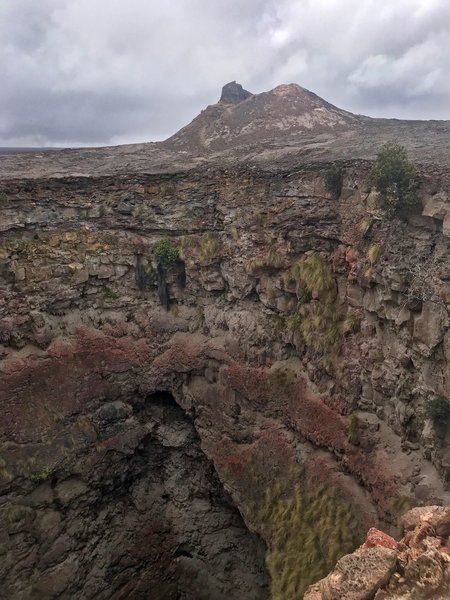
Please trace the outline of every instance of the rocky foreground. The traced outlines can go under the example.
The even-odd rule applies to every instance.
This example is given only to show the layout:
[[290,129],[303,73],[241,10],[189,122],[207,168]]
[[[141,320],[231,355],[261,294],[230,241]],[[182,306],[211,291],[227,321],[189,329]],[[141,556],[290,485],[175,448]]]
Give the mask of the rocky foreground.
[[391,537],[375,529],[370,530],[363,545],[351,555],[345,556],[339,560],[333,572],[324,579],[310,587],[303,600],[362,600],[366,599],[383,600],[444,600],[450,597],[450,508],[435,507],[414,508],[402,517],[401,522],[405,535],[398,543]]
[[[413,534],[389,548],[365,548],[343,559],[362,543],[368,528],[378,527],[396,536],[398,519],[411,505],[450,505],[450,424],[435,411],[450,397],[450,174],[447,123],[377,123],[340,111],[300,88],[285,85],[261,98],[232,89],[204,117],[163,144],[0,158],[0,596],[17,599],[89,599],[294,600],[338,565],[335,573],[309,591],[310,597],[334,598],[348,564],[357,575],[366,556],[377,555],[376,581],[360,579],[368,593],[347,598],[422,598],[415,583],[434,598],[445,598],[446,538],[434,508],[423,539]],[[405,140],[419,168],[421,208],[406,221],[387,221],[380,213],[367,175],[377,146],[388,134]],[[337,165],[343,174],[339,191],[326,186],[327,170]],[[214,134],[227,125],[230,136],[222,148]],[[284,135],[273,136],[277,113]]]

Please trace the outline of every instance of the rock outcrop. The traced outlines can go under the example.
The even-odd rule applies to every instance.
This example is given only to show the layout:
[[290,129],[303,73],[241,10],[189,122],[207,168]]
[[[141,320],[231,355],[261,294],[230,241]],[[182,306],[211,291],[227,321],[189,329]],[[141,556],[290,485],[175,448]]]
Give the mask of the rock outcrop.
[[403,516],[402,523],[405,535],[398,543],[389,536],[376,530],[370,531],[364,544],[352,554],[345,556],[339,560],[334,571],[324,579],[310,587],[303,600],[366,600],[370,599],[379,600],[441,600],[450,597],[450,508],[434,507],[414,508]]
[[221,96],[219,102],[227,104],[236,104],[243,101],[252,96],[251,92],[244,90],[241,84],[236,83],[236,81],[232,81],[223,86]]
[[[381,219],[367,176],[370,160],[341,160],[342,188],[339,195],[326,190],[325,176],[338,147],[327,146],[320,131],[310,130],[316,149],[305,155],[290,150],[276,160],[260,146],[257,160],[245,155],[176,153],[166,145],[20,157],[11,168],[11,157],[1,158],[0,289],[0,449],[1,593],[13,598],[142,598],[154,581],[164,598],[230,597],[269,598],[268,575],[274,596],[283,600],[300,597],[309,585],[325,576],[340,558],[343,569],[356,562],[342,557],[361,544],[366,529],[382,527],[394,535],[398,517],[412,504],[449,504],[449,423],[431,418],[430,403],[450,397],[449,347],[450,239],[444,226],[450,194],[448,155],[435,147],[439,160],[418,165],[424,209],[403,222]],[[370,549],[374,589],[388,585],[398,565],[397,546]],[[213,109],[232,111],[278,99],[296,106],[307,96],[288,85],[272,92]],[[154,251],[162,239],[168,255]]]

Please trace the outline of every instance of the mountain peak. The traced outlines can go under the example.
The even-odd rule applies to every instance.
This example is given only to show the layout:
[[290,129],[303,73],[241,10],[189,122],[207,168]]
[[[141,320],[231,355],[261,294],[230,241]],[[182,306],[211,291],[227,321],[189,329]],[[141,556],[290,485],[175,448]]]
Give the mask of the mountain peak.
[[241,84],[232,81],[223,86],[221,96],[219,102],[227,104],[237,104],[245,100],[254,94],[244,89]]
[[207,152],[247,146],[261,147],[282,138],[286,141],[301,137],[323,135],[336,136],[338,133],[358,126],[359,120],[357,116],[337,108],[310,91],[294,83],[279,85],[271,91],[253,94],[243,89],[239,83],[233,81],[224,85],[219,102],[206,108],[188,125],[164,142],[166,147],[179,150],[188,150],[192,152]]

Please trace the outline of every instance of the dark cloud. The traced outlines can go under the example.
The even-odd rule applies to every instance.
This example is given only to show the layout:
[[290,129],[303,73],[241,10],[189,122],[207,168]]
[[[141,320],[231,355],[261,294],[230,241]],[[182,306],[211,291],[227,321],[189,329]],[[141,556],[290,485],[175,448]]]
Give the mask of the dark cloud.
[[185,124],[206,105],[217,101],[222,84],[235,79],[254,92],[264,91],[282,83],[297,82],[343,108],[365,114],[403,118],[450,118],[450,3],[446,0],[399,0],[387,3],[371,0],[164,0],[155,3],[144,0],[46,0],[1,0],[0,5],[0,62],[2,69],[0,104],[0,145],[62,145],[119,143],[163,139]]

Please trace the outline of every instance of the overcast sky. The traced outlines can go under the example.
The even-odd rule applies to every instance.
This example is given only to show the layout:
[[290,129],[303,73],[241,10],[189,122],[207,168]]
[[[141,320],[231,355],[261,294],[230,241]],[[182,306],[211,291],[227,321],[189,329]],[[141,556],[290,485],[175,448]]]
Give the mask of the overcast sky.
[[190,121],[203,107],[217,101],[223,84],[235,79],[251,92],[264,92],[282,83],[298,83],[340,107],[360,114],[402,118],[450,119],[450,0],[0,0],[0,145],[102,145],[164,139]]

